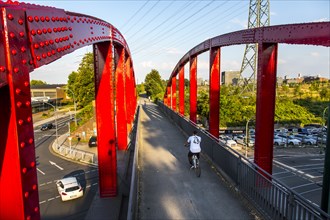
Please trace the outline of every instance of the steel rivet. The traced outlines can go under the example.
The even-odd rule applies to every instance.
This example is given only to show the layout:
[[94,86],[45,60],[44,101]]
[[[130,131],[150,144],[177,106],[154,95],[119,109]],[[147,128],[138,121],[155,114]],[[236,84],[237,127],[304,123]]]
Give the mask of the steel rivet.
[[34,45],[34,49],[38,49],[39,48],[39,44],[35,43]]
[[30,166],[33,167],[35,166],[35,162],[34,161],[30,163]]
[[42,57],[38,56],[35,58],[39,61],[42,59],[40,58]]
[[47,33],[47,29],[45,27],[43,30],[44,35],[45,34]]
[[37,189],[37,185],[35,184],[33,184],[32,189],[35,190]]
[[38,35],[41,35],[42,33],[42,32],[39,28],[37,31]]
[[36,31],[35,30],[31,30],[31,33],[33,36],[36,35]]
[[12,32],[10,32],[9,36],[12,38],[16,37],[14,36],[16,35]]
[[20,50],[22,50],[20,51],[24,53],[26,50],[27,49],[23,46],[23,48],[22,46]]
[[52,31],[51,27],[50,29],[49,27],[47,31],[49,32],[47,33],[49,33],[53,32]]
[[19,68],[15,67],[14,69],[14,73],[18,73],[19,72]]
[[25,81],[24,84],[25,87],[29,86],[29,82],[27,81]]
[[48,23],[50,20],[50,19],[47,15],[45,19]]
[[42,53],[42,57],[45,58],[48,56],[44,53],[43,55]]
[[24,32],[21,32],[19,33],[20,37],[24,37]]
[[27,216],[26,220],[31,220],[31,216]]
[[54,41],[52,40],[49,41],[50,44],[54,44]]
[[40,19],[43,23],[45,20],[46,19],[42,16],[41,15]]
[[69,38],[73,38],[73,35],[72,34],[68,35],[71,37]]
[[29,102],[31,101],[26,101],[25,105],[28,107],[29,107],[31,103]]
[[20,145],[21,148],[24,148],[25,147],[25,143],[23,142],[21,142]]
[[33,22],[33,17],[32,16],[28,16],[28,20],[29,22]]
[[21,119],[19,119],[18,122],[19,125],[21,125],[25,122]]
[[11,51],[12,55],[16,55],[17,53],[18,52],[14,49]]
[[20,94],[21,92],[21,90],[17,88],[15,91],[16,91],[16,94]]
[[36,212],[38,212],[39,208],[37,207],[35,207],[34,210]]
[[52,55],[51,52],[47,52],[47,56],[50,57]]
[[53,30],[56,34],[57,31],[57,28],[53,28]]
[[8,14],[7,17],[9,20],[13,20],[14,18],[12,14]]
[[22,170],[23,173],[25,174],[27,172],[27,168],[24,167]]
[[29,196],[29,192],[25,192],[24,195],[25,199],[26,198]]
[[40,46],[43,47],[44,47],[44,43],[42,42],[40,42]]
[[33,139],[31,137],[29,140],[29,144],[32,144],[33,143]]
[[91,34],[94,34],[92,31]]
[[56,20],[53,16],[51,19],[54,23]]
[[31,116],[30,118],[29,116],[27,119],[28,122],[31,122],[32,120]]
[[17,102],[16,106],[19,108],[23,105],[22,104],[21,102]]
[[49,44],[49,42],[47,41],[45,41],[45,45],[48,46]]
[[51,52],[53,55],[57,53],[55,52],[57,51],[53,50]]
[[36,16],[35,15],[34,20],[37,22],[39,22],[39,18]]
[[26,58],[25,60],[24,58],[22,61],[22,65],[23,63],[25,65],[27,62]]

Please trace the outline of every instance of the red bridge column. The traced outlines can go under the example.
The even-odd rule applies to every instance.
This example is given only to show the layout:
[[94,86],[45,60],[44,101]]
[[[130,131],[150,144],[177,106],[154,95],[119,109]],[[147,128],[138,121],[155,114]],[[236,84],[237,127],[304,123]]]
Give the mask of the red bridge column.
[[126,57],[125,66],[125,86],[126,90],[125,92],[126,106],[126,110],[127,128],[127,132],[129,133],[132,127],[132,116],[131,118],[132,111],[134,111],[132,104],[132,94],[131,75],[131,66],[130,57]]
[[174,76],[172,77],[171,92],[171,100],[172,100],[171,104],[172,104],[171,106],[173,111],[176,111],[176,76]]
[[257,85],[257,92],[256,115],[256,126],[255,157],[255,163],[263,169],[272,175],[273,146],[274,124],[276,81],[277,62],[277,58],[278,44],[264,43],[259,45],[258,50],[258,62]]
[[112,67],[113,67],[112,46],[111,42],[105,42],[103,43],[94,44],[95,79],[95,89],[96,111],[96,116],[98,140],[98,148],[99,180],[100,196],[103,197],[117,196],[117,170],[116,147],[115,123],[114,92],[114,83]]
[[190,98],[189,96],[190,102],[190,120],[194,122],[195,124],[197,121],[197,56],[193,56],[191,57],[190,58],[190,88],[189,86],[190,94]]
[[115,46],[115,53],[117,53],[118,57],[116,68],[115,76],[116,76],[116,110],[116,118],[118,149],[121,150],[126,150],[127,146],[127,128],[126,107],[126,99],[125,90],[126,92],[125,83],[125,76],[124,67],[125,51],[123,47],[121,46]]
[[166,100],[167,100],[166,104],[170,109],[171,107],[172,100],[171,97],[171,87],[167,86],[166,89]]
[[179,75],[179,113],[183,116],[184,116],[184,112],[185,102],[184,97],[185,99],[184,94],[185,89],[184,78],[184,66],[180,68]]
[[209,124],[209,131],[214,137],[219,138],[219,109],[220,103],[219,105],[220,99],[220,48],[218,47],[216,48],[211,48],[210,51],[210,82],[209,97],[210,101]]
[[21,34],[27,37],[25,16],[25,12],[16,7],[13,9],[2,8],[0,12],[0,85],[0,101],[1,105],[0,110],[0,219],[40,219],[39,200],[34,139],[34,133],[32,116],[31,99],[30,82],[29,73],[33,67],[32,59],[28,39],[20,37]]

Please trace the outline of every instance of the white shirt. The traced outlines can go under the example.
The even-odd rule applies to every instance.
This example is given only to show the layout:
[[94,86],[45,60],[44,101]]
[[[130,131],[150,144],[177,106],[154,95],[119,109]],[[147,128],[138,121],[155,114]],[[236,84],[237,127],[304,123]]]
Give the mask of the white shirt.
[[194,136],[190,136],[187,141],[189,144],[190,142],[190,151],[193,153],[197,153],[201,152],[201,148],[200,145],[201,141],[201,137],[200,137],[196,135],[192,135]]

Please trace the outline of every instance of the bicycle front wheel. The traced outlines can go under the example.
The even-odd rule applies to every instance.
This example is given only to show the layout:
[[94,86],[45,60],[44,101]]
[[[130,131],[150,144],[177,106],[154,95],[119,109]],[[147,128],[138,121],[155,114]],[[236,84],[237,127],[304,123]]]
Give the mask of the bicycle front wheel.
[[196,176],[199,177],[201,176],[201,169],[199,165],[197,165],[195,169]]

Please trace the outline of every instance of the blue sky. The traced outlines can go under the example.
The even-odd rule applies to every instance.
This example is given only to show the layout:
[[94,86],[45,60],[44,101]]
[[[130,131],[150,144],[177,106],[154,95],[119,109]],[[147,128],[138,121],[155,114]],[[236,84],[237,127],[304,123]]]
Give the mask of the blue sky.
[[[35,4],[55,7],[70,11],[95,16],[110,23],[120,30],[126,39],[131,51],[137,83],[144,81],[146,75],[153,69],[158,70],[163,79],[168,79],[174,67],[181,57],[193,47],[207,39],[223,34],[247,28],[249,5],[249,0],[239,1],[233,0],[227,1],[223,0],[203,1],[176,1],[154,0],[144,1],[140,0],[130,1],[42,1],[24,1]],[[277,76],[297,77],[298,72],[304,76],[320,76],[330,78],[330,49],[326,47],[304,46],[297,46],[280,44],[279,47]],[[270,25],[324,21],[329,21],[330,13],[329,0],[294,0],[290,1],[284,0],[270,0]],[[87,52],[91,52],[93,48],[89,46],[76,51],[55,62],[37,69],[31,73],[31,79],[37,79],[45,81],[50,84],[55,83],[66,83],[69,74],[77,69],[83,55]],[[231,46],[222,49],[221,63],[221,70],[240,70],[245,46]],[[208,80],[208,53],[201,55],[198,60],[198,76]],[[188,79],[188,71],[186,67],[186,77]]]

